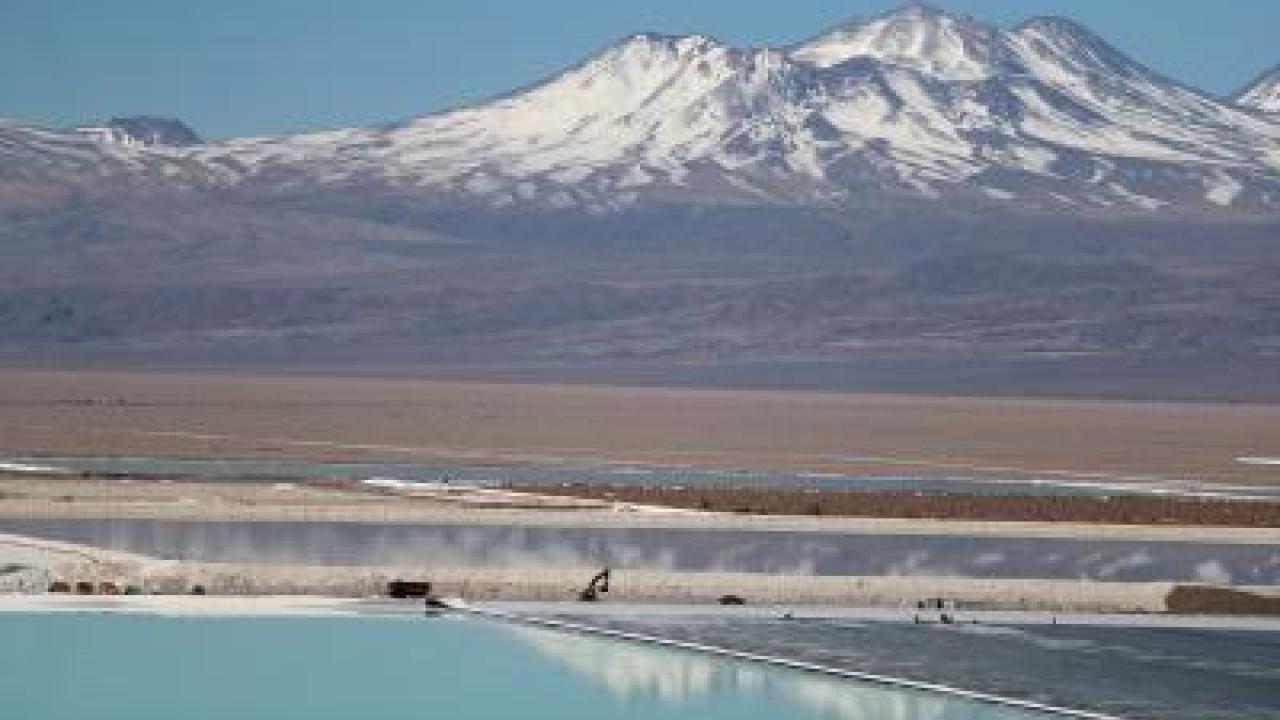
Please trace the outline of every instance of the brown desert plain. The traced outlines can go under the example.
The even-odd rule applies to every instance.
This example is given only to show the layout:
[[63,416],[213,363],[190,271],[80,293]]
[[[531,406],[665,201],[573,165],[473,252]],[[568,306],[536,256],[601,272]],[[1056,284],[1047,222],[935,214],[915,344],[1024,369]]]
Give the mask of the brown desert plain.
[[277,374],[9,369],[0,371],[0,452],[12,455],[111,455],[378,460],[443,464],[638,463],[944,476],[1045,476],[1066,479],[1156,478],[1255,484],[1280,483],[1280,466],[1241,464],[1241,456],[1280,456],[1280,405],[1161,403],[1024,398],[978,398],[714,389],[636,388],[578,385],[516,384]]

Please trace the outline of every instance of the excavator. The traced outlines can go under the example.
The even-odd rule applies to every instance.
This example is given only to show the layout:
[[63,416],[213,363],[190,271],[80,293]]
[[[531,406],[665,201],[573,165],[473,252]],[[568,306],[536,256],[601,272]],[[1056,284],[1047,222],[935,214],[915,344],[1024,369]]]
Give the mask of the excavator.
[[609,589],[610,569],[606,567],[594,576],[583,590],[579,594],[579,600],[585,602],[594,602],[598,600],[601,593],[607,593]]

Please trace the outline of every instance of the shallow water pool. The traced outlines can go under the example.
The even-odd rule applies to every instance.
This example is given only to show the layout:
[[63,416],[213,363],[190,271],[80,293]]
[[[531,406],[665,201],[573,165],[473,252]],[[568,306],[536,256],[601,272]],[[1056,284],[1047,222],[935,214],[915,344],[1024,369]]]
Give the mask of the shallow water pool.
[[183,617],[75,612],[71,613],[0,613],[0,701],[4,717],[40,720],[59,718],[308,718],[543,718],[561,720],[697,718],[701,720],[1028,720],[1045,716],[932,694],[893,689],[706,655],[464,618],[280,617]]

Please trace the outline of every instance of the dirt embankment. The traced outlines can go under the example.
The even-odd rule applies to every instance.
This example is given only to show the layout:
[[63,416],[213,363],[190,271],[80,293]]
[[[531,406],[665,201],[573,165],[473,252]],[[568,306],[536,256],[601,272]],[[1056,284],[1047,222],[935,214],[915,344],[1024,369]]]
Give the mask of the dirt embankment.
[[1263,615],[1280,615],[1280,596],[1265,595],[1237,589],[1194,586],[1176,586],[1166,598],[1167,610],[1174,613],[1205,614]]
[[1139,525],[1225,526],[1235,527],[1280,528],[1280,502],[1137,496],[1000,496],[844,491],[803,491],[768,489],[639,487],[589,485],[568,485],[556,487],[512,488],[540,494],[743,514],[994,521],[1061,522]]

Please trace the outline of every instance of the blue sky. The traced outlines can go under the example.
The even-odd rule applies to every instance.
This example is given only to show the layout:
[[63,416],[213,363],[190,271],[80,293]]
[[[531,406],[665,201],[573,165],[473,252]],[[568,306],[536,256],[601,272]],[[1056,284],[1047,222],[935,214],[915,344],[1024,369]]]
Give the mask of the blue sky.
[[[637,31],[702,32],[739,45],[779,45],[797,41],[850,17],[882,12],[901,3],[871,0],[641,0],[539,0],[518,2],[417,0],[369,0],[342,2],[319,0],[0,0],[0,117],[50,125],[64,125],[117,115],[146,113],[180,117],[209,138],[262,134],[397,120],[497,94],[546,77],[620,37]],[[1189,84],[1219,93],[1234,90],[1280,60],[1280,1],[1261,0],[935,0],[937,6],[1008,26],[1031,15],[1064,15],[1080,21],[1149,66]]]

